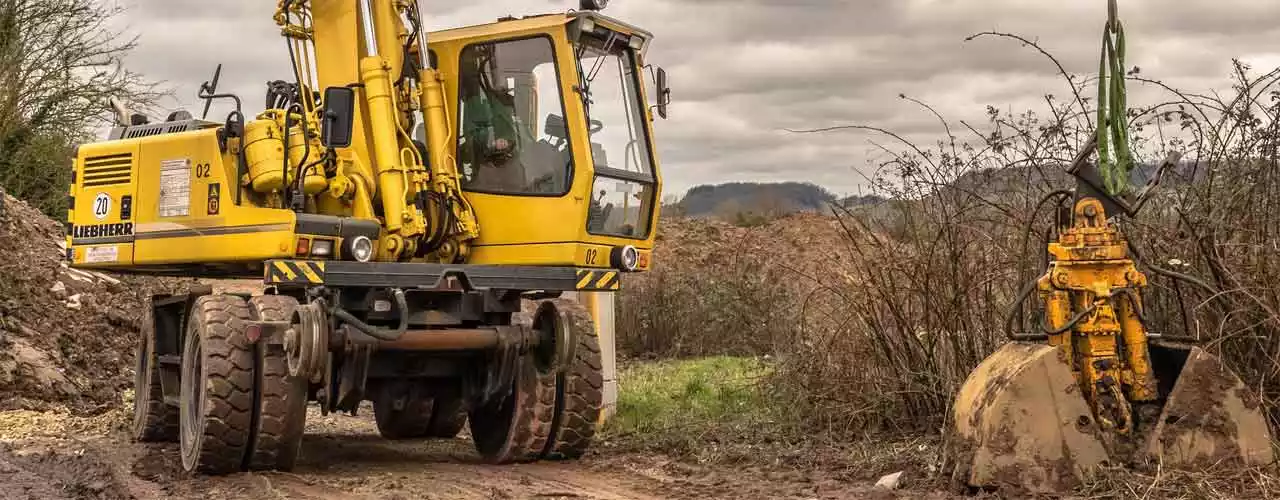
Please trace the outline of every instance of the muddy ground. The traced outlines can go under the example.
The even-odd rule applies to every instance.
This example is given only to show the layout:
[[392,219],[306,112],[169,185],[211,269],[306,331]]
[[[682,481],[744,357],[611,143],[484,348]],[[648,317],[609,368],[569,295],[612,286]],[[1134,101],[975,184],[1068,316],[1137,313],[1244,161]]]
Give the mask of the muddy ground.
[[223,477],[182,477],[176,444],[152,445],[131,443],[126,434],[128,414],[118,409],[97,417],[79,418],[66,413],[19,411],[0,412],[0,499],[96,499],[205,498],[230,499],[643,499],[667,498],[800,499],[835,498],[944,498],[941,494],[878,490],[869,482],[841,480],[841,471],[692,465],[654,454],[619,453],[595,454],[579,462],[497,466],[480,464],[466,436],[449,440],[390,442],[378,436],[369,410],[358,416],[310,414],[300,463],[292,473],[248,473]]

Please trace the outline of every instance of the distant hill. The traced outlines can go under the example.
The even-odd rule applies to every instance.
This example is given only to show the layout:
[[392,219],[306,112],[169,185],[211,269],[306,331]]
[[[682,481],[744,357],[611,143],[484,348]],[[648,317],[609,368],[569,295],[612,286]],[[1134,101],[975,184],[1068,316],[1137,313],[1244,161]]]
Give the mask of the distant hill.
[[753,183],[736,182],[714,185],[702,185],[690,189],[676,206],[677,210],[687,216],[699,217],[712,216],[730,216],[741,213],[771,216],[777,216],[800,212],[814,212],[825,213],[829,211],[829,203],[836,201],[837,197],[822,187],[809,183],[788,182],[782,183]]
[[878,205],[888,200],[887,198],[877,195],[854,195],[838,200],[838,204],[846,208],[852,208],[871,205]]

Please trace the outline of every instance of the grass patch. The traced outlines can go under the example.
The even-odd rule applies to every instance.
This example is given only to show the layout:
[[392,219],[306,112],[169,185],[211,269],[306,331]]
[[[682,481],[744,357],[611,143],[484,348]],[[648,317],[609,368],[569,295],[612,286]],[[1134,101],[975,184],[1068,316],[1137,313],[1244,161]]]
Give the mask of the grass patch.
[[624,365],[619,372],[619,397],[616,414],[609,422],[606,431],[616,445],[632,448],[657,449],[673,453],[704,451],[709,444],[747,440],[775,440],[778,435],[778,407],[761,385],[772,368],[765,360],[727,356],[687,360],[671,360]]
[[602,444],[613,451],[632,452],[653,452],[702,464],[758,466],[830,470],[833,478],[855,481],[873,481],[884,474],[906,470],[915,484],[921,484],[938,470],[940,444],[935,436],[895,437],[841,440],[805,430],[803,418],[768,387],[775,366],[770,360],[750,357],[712,357],[708,358],[629,363],[620,367],[617,412],[607,423]]

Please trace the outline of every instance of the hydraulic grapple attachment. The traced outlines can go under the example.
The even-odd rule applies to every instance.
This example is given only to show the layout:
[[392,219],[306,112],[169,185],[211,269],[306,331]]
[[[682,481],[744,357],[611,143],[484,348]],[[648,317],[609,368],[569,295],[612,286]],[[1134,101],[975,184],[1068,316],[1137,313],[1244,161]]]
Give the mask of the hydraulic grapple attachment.
[[1149,338],[1142,293],[1148,282],[1129,257],[1128,243],[1096,197],[1078,197],[1069,221],[1059,220],[1057,239],[1048,245],[1052,263],[1035,284],[1045,308],[1040,334],[1019,336],[1045,343],[1012,342],[982,362],[963,385],[955,404],[956,478],[971,487],[987,488],[1010,485],[1035,491],[1053,491],[1071,487],[1101,464],[1158,464],[1171,468],[1234,462],[1246,465],[1268,464],[1273,460],[1269,432],[1257,398],[1213,356],[1198,347],[1157,343]]
[[1137,405],[1135,431],[1122,436],[1100,423],[1077,382],[1071,365],[1060,347],[1024,342],[1011,342],[990,356],[972,373],[960,390],[954,413],[955,480],[968,487],[990,489],[1010,486],[1035,492],[1063,491],[1077,485],[1101,464],[1159,464],[1164,467],[1183,468],[1226,463],[1265,465],[1273,460],[1268,426],[1256,400],[1237,377],[1222,368],[1218,359],[1199,348],[1153,344],[1150,350],[1156,377],[1160,382],[1158,399],[1150,405]]

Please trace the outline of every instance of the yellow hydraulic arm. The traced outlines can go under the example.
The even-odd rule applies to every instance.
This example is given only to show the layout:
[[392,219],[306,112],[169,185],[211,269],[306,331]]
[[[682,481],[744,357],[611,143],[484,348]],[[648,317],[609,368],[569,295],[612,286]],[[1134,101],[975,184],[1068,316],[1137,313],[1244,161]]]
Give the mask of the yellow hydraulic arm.
[[[391,261],[421,258],[443,262],[462,262],[479,230],[472,208],[461,191],[441,80],[427,55],[426,31],[422,29],[420,4],[415,0],[279,0],[275,19],[289,40],[303,101],[310,101],[311,88],[343,86],[355,88],[358,103],[355,138],[348,151],[338,151],[340,168],[330,188],[339,187],[331,195],[343,197],[354,207],[380,205],[384,231],[379,244],[378,260]],[[410,131],[414,123],[425,125],[425,153],[415,144]],[[310,123],[320,122],[314,103],[305,110]],[[315,62],[313,81],[311,59]]]

